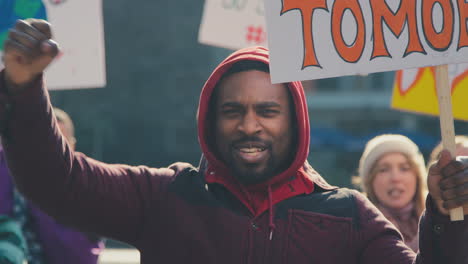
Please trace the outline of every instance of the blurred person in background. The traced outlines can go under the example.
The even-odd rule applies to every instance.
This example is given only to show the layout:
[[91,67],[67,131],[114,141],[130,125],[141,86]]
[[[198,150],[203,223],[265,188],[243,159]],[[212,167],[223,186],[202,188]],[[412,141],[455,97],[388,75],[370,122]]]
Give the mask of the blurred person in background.
[[427,193],[426,182],[426,177],[427,173],[425,166],[424,159],[417,145],[406,136],[393,134],[386,134],[375,137],[367,143],[359,163],[358,176],[354,178],[354,183],[358,183],[371,202],[375,204],[385,216],[388,219],[397,227],[402,234],[405,242],[408,246],[416,252],[418,251],[418,225],[419,219],[424,210],[425,198]]
[[[53,115],[42,72],[58,53],[58,46],[52,39],[51,27],[47,22],[39,20],[17,21],[5,43],[5,69],[0,72],[0,126],[8,164],[20,190],[54,217],[86,230],[126,242],[141,250],[141,263],[234,263],[300,263],[355,264],[393,263],[408,264],[463,263],[468,257],[465,249],[468,245],[468,220],[457,223],[451,223],[446,209],[462,205],[468,215],[468,194],[456,194],[454,199],[446,202],[439,193],[465,187],[457,185],[453,177],[468,182],[468,161],[455,161],[444,151],[430,177],[432,186],[425,213],[421,220],[420,253],[416,254],[404,244],[398,230],[359,192],[329,185],[308,163],[310,132],[307,101],[300,81],[272,85],[269,70],[269,51],[261,47],[251,47],[234,52],[217,67],[202,88],[197,118],[199,143],[203,154],[198,168],[188,165],[154,168],[100,162],[72,149],[65,143]],[[433,225],[444,225],[444,233],[435,233]]]
[[[27,247],[27,259],[29,264],[97,264],[99,249],[102,248],[102,244],[96,236],[86,234],[75,230],[59,223],[21,195],[15,188],[6,163],[3,148],[0,148],[0,211],[14,218],[20,226],[25,236]],[[57,120],[57,124],[67,143],[71,149],[75,149],[76,140],[74,136],[74,126],[72,121],[68,114],[60,109],[54,108],[53,112]]]
[[[462,135],[456,135],[455,138],[456,149],[455,152],[456,156],[468,156],[468,136]],[[427,162],[428,166],[429,167],[436,162],[439,157],[440,153],[443,149],[443,147],[442,143],[439,143],[433,150],[430,155],[430,158],[428,164]]]

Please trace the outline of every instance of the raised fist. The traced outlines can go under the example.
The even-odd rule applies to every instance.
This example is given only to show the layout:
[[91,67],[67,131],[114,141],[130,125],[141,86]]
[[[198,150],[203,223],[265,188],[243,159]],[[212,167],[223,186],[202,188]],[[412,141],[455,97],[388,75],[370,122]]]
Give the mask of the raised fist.
[[9,30],[8,37],[5,41],[4,50],[3,62],[5,66],[5,77],[9,91],[14,92],[32,81],[43,72],[46,67],[51,63],[59,51],[58,45],[52,40],[52,36],[50,24],[46,20],[32,19],[18,20],[13,28]]

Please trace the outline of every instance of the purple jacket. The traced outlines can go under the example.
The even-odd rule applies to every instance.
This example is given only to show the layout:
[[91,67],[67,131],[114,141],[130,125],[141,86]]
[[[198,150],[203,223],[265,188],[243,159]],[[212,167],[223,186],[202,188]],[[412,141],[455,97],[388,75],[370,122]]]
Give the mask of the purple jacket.
[[[58,223],[52,218],[30,203],[28,203],[28,208],[34,224],[33,228],[37,234],[43,249],[46,264],[61,264],[65,263],[76,264],[93,264],[97,263],[98,256],[94,249],[99,249],[100,245],[97,240],[91,238],[87,235],[70,228],[64,226]],[[0,149],[0,214],[7,214],[11,215],[13,210],[13,183],[7,167],[6,161],[4,156],[3,149]]]
[[7,168],[5,158],[3,152],[3,148],[0,151],[0,202],[0,215],[11,215],[13,206],[13,186],[12,179]]

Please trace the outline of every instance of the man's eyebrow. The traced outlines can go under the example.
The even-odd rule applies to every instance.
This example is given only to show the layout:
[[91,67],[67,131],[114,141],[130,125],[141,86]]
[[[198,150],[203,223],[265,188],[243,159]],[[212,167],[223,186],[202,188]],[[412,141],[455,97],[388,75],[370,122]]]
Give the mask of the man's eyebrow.
[[242,107],[242,104],[241,104],[237,102],[226,102],[222,104],[221,107],[221,108],[228,107]]
[[[273,101],[266,101],[264,102],[260,102],[255,104],[255,107],[260,107],[264,108],[271,107],[280,107],[282,106],[278,103]],[[226,102],[221,105],[222,108],[227,107],[243,107],[243,104],[236,102]]]
[[278,103],[273,101],[267,101],[265,102],[256,103],[255,105],[256,107],[260,107],[264,108],[271,107],[280,107],[282,106]]

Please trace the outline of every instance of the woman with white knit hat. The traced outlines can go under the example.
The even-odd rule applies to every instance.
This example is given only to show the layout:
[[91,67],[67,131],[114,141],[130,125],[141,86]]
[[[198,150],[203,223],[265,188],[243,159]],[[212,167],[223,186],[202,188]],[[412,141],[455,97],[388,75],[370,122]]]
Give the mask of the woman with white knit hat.
[[360,160],[358,181],[371,202],[373,202],[392,223],[399,229],[403,236],[406,244],[415,251],[418,251],[418,226],[419,218],[424,209],[426,190],[426,172],[424,159],[415,143],[403,135],[387,134],[378,136],[370,140],[367,144]]

